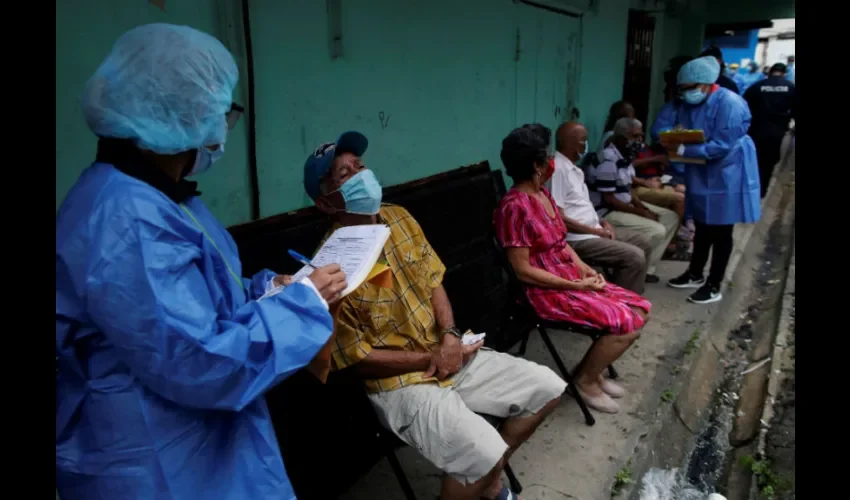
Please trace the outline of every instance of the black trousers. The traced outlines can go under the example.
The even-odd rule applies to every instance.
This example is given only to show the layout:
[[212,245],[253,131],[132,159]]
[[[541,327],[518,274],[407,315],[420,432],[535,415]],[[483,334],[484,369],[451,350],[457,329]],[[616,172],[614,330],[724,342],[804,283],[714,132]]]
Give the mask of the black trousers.
[[703,276],[705,266],[708,260],[710,250],[712,255],[711,265],[707,283],[719,288],[723,280],[733,247],[733,233],[734,225],[711,225],[695,222],[694,247],[689,269],[690,273],[694,276]]
[[761,197],[763,198],[766,194],[775,165],[779,162],[780,158],[781,146],[784,135],[778,136],[752,136],[756,149],[761,188]]

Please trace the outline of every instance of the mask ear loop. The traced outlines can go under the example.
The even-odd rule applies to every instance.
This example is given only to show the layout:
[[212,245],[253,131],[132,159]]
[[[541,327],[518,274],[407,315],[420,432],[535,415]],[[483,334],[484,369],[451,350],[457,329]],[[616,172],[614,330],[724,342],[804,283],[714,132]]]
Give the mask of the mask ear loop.
[[[341,212],[345,213],[346,210],[338,208],[329,202],[326,203],[326,207],[331,209],[333,214],[335,215]],[[335,193],[339,192],[344,202],[344,197],[341,192],[341,186],[333,191],[326,193],[321,193],[319,197],[327,197]],[[326,180],[328,173],[320,180],[320,186],[320,192]]]

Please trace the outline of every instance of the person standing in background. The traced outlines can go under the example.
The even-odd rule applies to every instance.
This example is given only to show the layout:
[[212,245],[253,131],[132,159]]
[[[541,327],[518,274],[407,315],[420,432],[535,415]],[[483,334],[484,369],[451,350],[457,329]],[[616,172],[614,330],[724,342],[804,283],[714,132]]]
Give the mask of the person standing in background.
[[758,65],[754,62],[750,62],[746,68],[746,72],[742,75],[741,82],[739,86],[739,94],[743,95],[749,87],[761,80],[766,78],[765,76],[760,70]]
[[[742,97],[716,84],[720,66],[715,58],[707,56],[690,61],[680,69],[678,79],[682,100],[681,104],[668,103],[661,109],[652,130],[652,137],[662,142],[667,150],[685,158],[703,159],[706,164],[686,164],[685,177],[687,190],[686,203],[694,217],[696,225],[693,256],[688,270],[680,276],[668,281],[668,285],[675,288],[698,288],[687,300],[700,304],[712,303],[723,299],[720,291],[733,246],[733,231],[735,223],[754,223],[760,218],[759,181],[755,147],[752,140],[747,134],[751,119],[749,109]],[[679,128],[704,131],[706,143],[686,145],[661,139],[661,132]],[[712,256],[710,272],[707,280],[703,274],[710,252]]]
[[795,83],[795,57],[796,56],[792,55],[787,57],[787,73],[786,78],[793,83]]
[[775,165],[779,162],[782,141],[789,128],[790,122],[795,116],[797,105],[797,97],[795,85],[786,78],[787,70],[786,66],[780,62],[770,68],[769,77],[753,85],[745,92],[744,97],[752,115],[752,122],[748,133],[752,138],[756,147],[760,177],[761,197],[765,196]]
[[721,69],[721,71],[715,83],[721,87],[725,88],[733,92],[740,94],[742,91],[734,80],[725,74],[723,70],[724,68],[724,63],[721,49],[715,46],[711,46],[704,50],[698,57],[712,56],[716,59]]

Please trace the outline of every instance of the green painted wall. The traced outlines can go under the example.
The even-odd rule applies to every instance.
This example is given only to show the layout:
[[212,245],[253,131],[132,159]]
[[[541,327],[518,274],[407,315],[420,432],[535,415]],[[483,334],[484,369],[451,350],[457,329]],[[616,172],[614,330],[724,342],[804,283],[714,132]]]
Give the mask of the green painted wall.
[[608,109],[613,102],[622,98],[622,91],[625,68],[626,40],[630,0],[598,0],[595,8],[584,15],[582,21],[582,45],[579,96],[580,121],[587,127],[590,148],[594,149],[601,138]]
[[415,8],[394,0],[343,0],[341,15],[343,57],[330,60],[324,2],[259,0],[252,2],[256,67],[265,69],[257,78],[257,101],[264,104],[258,113],[258,159],[260,166],[262,214],[272,214],[310,204],[300,187],[303,161],[320,143],[332,140],[342,131],[355,128],[370,137],[370,149],[363,158],[385,185],[396,184],[485,159],[498,168],[500,141],[513,126],[539,120],[553,127],[566,111],[569,76],[573,70],[578,48],[578,20],[552,14],[508,1],[476,0],[419,2]]
[[[241,21],[232,22],[233,8],[238,2],[208,0],[167,0],[165,13],[144,0],[114,2],[110,0],[57,0],[56,5],[56,199],[57,207],[82,170],[90,164],[94,157],[96,140],[84,123],[80,109],[79,97],[85,83],[108,53],[115,40],[124,32],[135,26],[153,22],[165,22],[189,25],[216,35],[229,47],[241,65]],[[216,166],[215,174],[199,178],[204,197],[224,223],[230,224],[246,220],[249,216],[249,203],[247,198],[246,133],[241,122],[228,139],[226,156]],[[237,88],[235,99],[240,100],[241,88]]]
[[[505,0],[436,0],[415,5],[391,0],[341,0],[342,58],[331,60],[326,2],[311,0],[251,0],[256,79],[257,139],[262,215],[267,216],[310,204],[301,187],[301,170],[305,159],[319,144],[350,128],[360,130],[370,138],[371,146],[364,159],[385,184],[395,184],[485,159],[498,168],[500,141],[513,126],[537,120],[553,127],[569,117],[570,108],[577,107],[594,143],[598,141],[609,104],[621,97],[628,7],[640,7],[640,0],[599,0],[581,20],[553,14]],[[237,0],[167,0],[165,14],[145,1],[65,0],[57,1],[57,206],[82,169],[93,159],[95,141],[82,120],[78,99],[83,85],[120,34],[133,26],[155,21],[188,24],[218,36],[231,50],[244,71],[244,48]],[[206,201],[226,225],[249,219],[245,119],[228,137],[226,156],[211,172],[198,178]],[[679,42],[678,22],[664,25],[664,40]],[[233,99],[247,104],[241,87]],[[589,5],[581,0],[569,0],[561,4]]]

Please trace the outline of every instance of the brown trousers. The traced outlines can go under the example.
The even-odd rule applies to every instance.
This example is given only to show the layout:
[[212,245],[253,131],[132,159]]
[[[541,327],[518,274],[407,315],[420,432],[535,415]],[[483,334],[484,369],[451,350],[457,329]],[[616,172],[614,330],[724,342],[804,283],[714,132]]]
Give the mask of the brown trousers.
[[615,239],[599,238],[586,239],[569,243],[581,259],[590,265],[614,269],[614,274],[610,282],[641,295],[644,291],[648,260],[652,252],[652,246],[650,240],[639,232],[615,227]]

